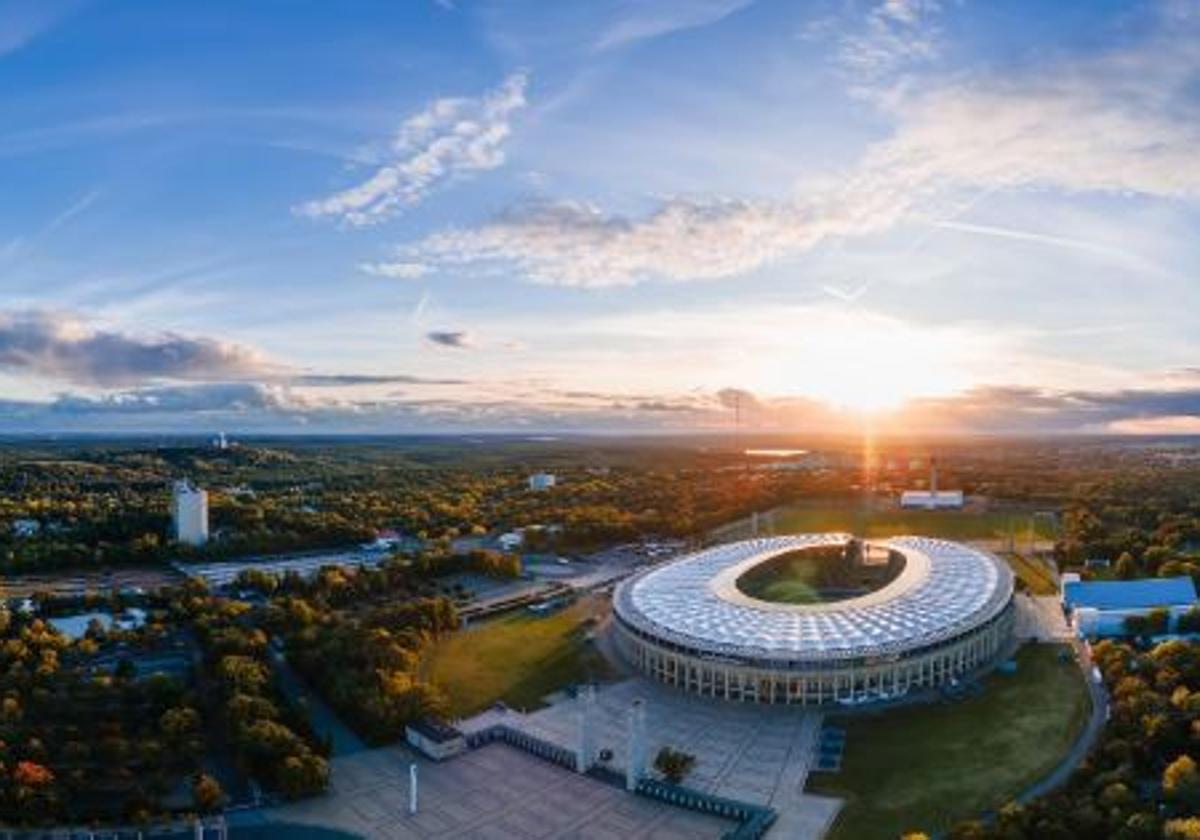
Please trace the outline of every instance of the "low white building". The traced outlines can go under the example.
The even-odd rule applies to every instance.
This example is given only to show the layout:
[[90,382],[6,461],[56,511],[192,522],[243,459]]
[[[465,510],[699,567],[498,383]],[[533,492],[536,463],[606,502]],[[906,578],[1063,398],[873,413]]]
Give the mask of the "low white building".
[[440,761],[455,756],[467,750],[466,736],[460,730],[449,725],[426,719],[405,725],[405,740],[414,748],[433,760]]
[[908,509],[963,509],[965,499],[963,491],[959,490],[942,491],[911,490],[902,492],[900,499],[900,507]]
[[939,490],[938,481],[938,469],[936,459],[931,458],[928,490],[909,490],[902,493],[900,499],[901,508],[934,510],[939,509],[961,509],[964,505],[964,494],[962,490]]
[[40,532],[41,528],[40,522],[34,519],[22,518],[13,521],[11,525],[12,534],[16,537],[21,538],[30,538],[35,536]]
[[497,544],[502,551],[511,552],[518,550],[524,545],[524,529],[516,529],[516,530],[504,533],[497,537]]
[[556,475],[543,472],[533,474],[529,477],[528,482],[529,489],[536,491],[543,491],[553,488],[556,484]]
[[1062,577],[1062,605],[1075,632],[1081,637],[1092,638],[1127,635],[1126,619],[1135,616],[1145,617],[1156,610],[1164,610],[1167,614],[1166,634],[1172,632],[1179,617],[1198,607],[1196,587],[1189,576],[1133,580],[1083,581],[1077,573],[1064,573]]
[[189,479],[174,482],[172,496],[172,516],[174,536],[177,541],[186,545],[199,546],[205,544],[209,539],[208,501],[206,491],[193,485]]

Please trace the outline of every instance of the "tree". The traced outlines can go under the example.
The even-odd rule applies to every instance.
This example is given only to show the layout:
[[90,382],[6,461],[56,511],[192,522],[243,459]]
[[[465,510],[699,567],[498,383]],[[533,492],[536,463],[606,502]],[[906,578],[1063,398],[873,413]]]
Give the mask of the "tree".
[[1123,627],[1125,634],[1132,636],[1143,636],[1149,634],[1149,624],[1146,616],[1139,614],[1130,614],[1123,619]]
[[665,746],[659,750],[654,762],[655,769],[669,782],[673,784],[680,784],[693,767],[696,760],[694,755]]
[[211,813],[220,809],[224,799],[224,793],[218,781],[210,775],[203,773],[199,773],[194,778],[192,784],[192,798],[196,809],[202,813]]
[[278,781],[280,789],[290,798],[297,798],[321,792],[327,786],[329,777],[329,764],[322,758],[306,750],[298,754],[288,756],[280,768]]
[[1200,769],[1191,757],[1185,754],[1180,756],[1168,765],[1163,772],[1162,782],[1163,790],[1167,797],[1187,807],[1194,807],[1200,804]]
[[1176,626],[1178,633],[1195,633],[1200,632],[1200,608],[1193,607],[1178,617]]
[[32,761],[19,761],[13,772],[13,779],[19,785],[31,788],[45,787],[53,783],[54,775],[52,771],[43,765]]
[[1146,616],[1147,626],[1147,633],[1150,635],[1161,635],[1169,632],[1170,618],[1170,611],[1162,607],[1151,610]]
[[1115,565],[1115,576],[1121,580],[1131,580],[1137,576],[1138,570],[1136,562],[1130,553],[1127,551],[1121,554],[1118,558]]
[[1168,820],[1164,826],[1163,837],[1167,840],[1200,840],[1200,818],[1193,817],[1189,818]]

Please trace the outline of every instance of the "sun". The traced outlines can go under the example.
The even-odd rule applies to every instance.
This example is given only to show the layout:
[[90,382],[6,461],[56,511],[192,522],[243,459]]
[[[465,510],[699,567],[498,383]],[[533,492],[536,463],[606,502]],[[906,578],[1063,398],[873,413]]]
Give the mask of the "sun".
[[892,319],[840,319],[803,326],[799,334],[790,338],[780,356],[792,362],[770,371],[771,387],[783,392],[815,399],[842,410],[869,415],[891,412],[914,400],[960,392],[973,384],[968,368],[973,349],[961,334],[942,332],[929,333]]

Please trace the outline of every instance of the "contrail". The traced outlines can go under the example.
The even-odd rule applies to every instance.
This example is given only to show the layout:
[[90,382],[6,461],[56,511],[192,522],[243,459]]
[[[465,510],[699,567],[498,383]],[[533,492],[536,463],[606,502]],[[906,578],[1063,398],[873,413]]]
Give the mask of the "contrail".
[[954,221],[944,221],[936,223],[936,227],[969,233],[1018,240],[1069,248],[1107,255],[1126,257],[1135,256],[1122,250],[1083,240],[1009,228]]

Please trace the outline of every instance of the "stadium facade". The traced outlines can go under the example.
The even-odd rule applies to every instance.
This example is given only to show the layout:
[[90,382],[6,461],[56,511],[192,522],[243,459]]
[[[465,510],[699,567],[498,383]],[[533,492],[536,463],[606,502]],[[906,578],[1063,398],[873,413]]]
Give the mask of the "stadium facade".
[[809,705],[862,703],[899,698],[912,690],[944,686],[1008,653],[1014,625],[1013,576],[1007,564],[981,551],[953,542],[921,537],[903,537],[869,543],[869,549],[903,556],[900,573],[875,591],[842,600],[808,604],[775,603],[752,598],[737,588],[737,580],[749,569],[791,552],[809,548],[830,548],[850,543],[847,534],[810,534],[749,540],[710,548],[656,567],[623,582],[614,595],[615,637],[622,654],[641,671],[660,681],[697,694],[736,701]]

